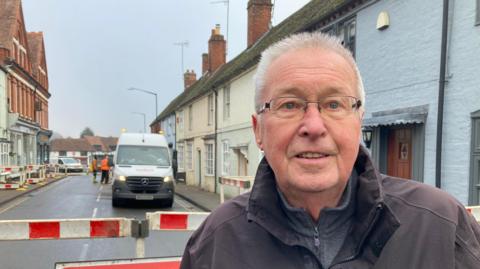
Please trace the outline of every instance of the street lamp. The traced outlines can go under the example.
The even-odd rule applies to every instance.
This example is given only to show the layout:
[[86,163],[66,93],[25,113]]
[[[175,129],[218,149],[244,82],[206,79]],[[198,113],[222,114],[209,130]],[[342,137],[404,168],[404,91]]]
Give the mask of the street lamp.
[[136,114],[144,116],[143,117],[143,123],[144,133],[146,133],[146,117],[145,113],[137,112],[132,112],[132,114]]
[[155,97],[155,116],[154,118],[155,120],[158,115],[158,109],[157,111],[158,105],[158,97],[156,92],[146,90],[132,87],[131,87],[127,90],[132,91],[138,91],[154,95]]
[[372,133],[373,133],[372,129],[368,128],[363,128],[362,132],[363,140],[367,148],[370,148],[371,143],[372,139]]

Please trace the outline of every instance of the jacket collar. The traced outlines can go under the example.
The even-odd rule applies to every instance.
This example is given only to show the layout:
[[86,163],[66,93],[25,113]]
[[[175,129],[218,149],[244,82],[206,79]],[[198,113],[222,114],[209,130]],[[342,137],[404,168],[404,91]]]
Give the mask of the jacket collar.
[[[367,151],[362,145],[360,148],[354,167],[358,175],[357,192],[356,196],[354,217],[352,227],[352,231],[346,238],[344,245],[335,259],[333,263],[337,263],[354,258],[360,254],[360,250],[365,250],[364,246],[366,243],[369,247],[363,255],[367,255],[370,262],[374,261],[380,254],[381,250],[395,230],[399,227],[399,222],[388,207],[384,202],[384,194],[381,183],[382,178],[379,172],[375,169]],[[281,208],[281,202],[276,189],[276,182],[274,173],[267,161],[264,157],[259,165],[247,207],[247,217],[250,221],[254,221],[260,225],[267,231],[287,245],[296,245],[299,239],[297,233],[292,233],[286,219],[287,217]]]

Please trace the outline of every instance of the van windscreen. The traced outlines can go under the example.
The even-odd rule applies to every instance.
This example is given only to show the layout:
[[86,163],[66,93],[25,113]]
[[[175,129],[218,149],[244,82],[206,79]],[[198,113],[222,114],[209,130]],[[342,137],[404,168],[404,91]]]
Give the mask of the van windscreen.
[[166,166],[170,165],[168,148],[164,147],[145,146],[127,145],[120,145],[118,149],[117,164],[130,165],[145,165]]

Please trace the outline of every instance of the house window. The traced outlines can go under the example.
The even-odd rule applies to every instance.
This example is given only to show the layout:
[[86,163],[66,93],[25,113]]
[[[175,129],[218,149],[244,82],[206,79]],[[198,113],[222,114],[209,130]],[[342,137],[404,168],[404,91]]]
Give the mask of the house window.
[[192,142],[188,142],[187,144],[186,159],[187,169],[192,170],[193,168],[193,146]]
[[223,159],[223,163],[222,170],[223,175],[229,175],[230,173],[230,155],[229,144],[228,140],[224,140],[222,144]]
[[214,172],[214,167],[213,148],[213,144],[206,144],[206,175],[213,176]]
[[177,159],[178,169],[182,171],[184,170],[184,145],[182,144],[177,144]]
[[355,18],[352,18],[345,20],[338,23],[322,31],[324,32],[331,35],[337,36],[341,41],[344,47],[348,48],[351,52],[354,57],[355,55],[355,47],[356,25],[356,20]]
[[82,151],[81,154],[81,156],[87,156],[87,152],[86,151]]
[[191,104],[189,107],[189,112],[188,110],[189,116],[189,130],[192,130],[193,120],[193,109]]
[[8,165],[9,149],[9,143],[1,143],[0,141],[0,165]]
[[228,86],[224,88],[223,101],[223,117],[224,119],[228,119],[230,116],[230,86]]
[[66,154],[67,156],[66,151],[59,151],[59,156],[66,156]]
[[210,94],[208,97],[208,125],[212,125],[213,121],[214,110],[213,105],[213,94]]

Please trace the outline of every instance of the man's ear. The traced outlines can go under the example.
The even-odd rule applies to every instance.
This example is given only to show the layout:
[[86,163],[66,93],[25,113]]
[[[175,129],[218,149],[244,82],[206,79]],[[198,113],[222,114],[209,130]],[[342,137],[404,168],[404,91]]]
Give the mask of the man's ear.
[[253,114],[252,117],[252,125],[254,132],[257,146],[261,149],[259,150],[263,150],[263,147],[261,133],[259,121],[258,116],[257,114]]

